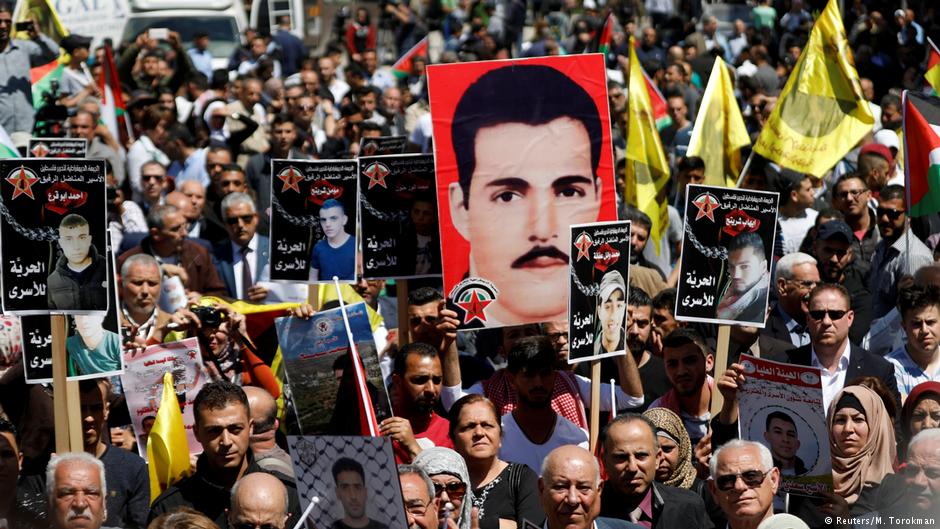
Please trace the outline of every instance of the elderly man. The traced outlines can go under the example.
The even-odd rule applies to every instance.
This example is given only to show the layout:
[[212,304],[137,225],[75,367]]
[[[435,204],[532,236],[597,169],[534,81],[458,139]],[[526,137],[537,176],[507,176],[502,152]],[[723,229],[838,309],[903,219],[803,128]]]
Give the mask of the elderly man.
[[268,238],[257,233],[259,219],[253,198],[241,192],[234,192],[227,195],[221,202],[222,217],[226,224],[230,239],[216,246],[213,251],[216,261],[216,267],[226,286],[227,293],[231,297],[256,303],[265,301],[268,296],[268,288],[261,284],[262,272],[268,265]]
[[227,516],[229,527],[261,527],[275,529],[285,529],[289,515],[288,508],[288,492],[283,483],[275,476],[262,472],[257,472],[243,477],[236,482],[231,491],[231,506]]
[[710,458],[710,473],[712,480],[708,483],[713,496],[727,517],[729,529],[754,529],[765,520],[773,516],[773,501],[780,482],[780,470],[773,465],[771,452],[763,445],[752,441],[735,440],[722,445]]
[[805,302],[809,293],[820,281],[816,259],[804,253],[796,252],[785,255],[777,262],[775,272],[775,284],[778,295],[778,301],[768,315],[765,326],[761,333],[772,338],[789,342],[796,348],[810,343],[810,336],[806,327]]
[[702,497],[689,490],[662,485],[654,481],[658,462],[659,445],[655,426],[644,416],[631,413],[618,415],[609,426],[604,449],[604,464],[609,476],[603,492],[602,514],[609,517],[631,520],[653,529],[663,529],[681,527],[692,527],[710,529],[714,526],[707,514]]
[[590,452],[577,446],[567,445],[555,449],[544,459],[538,484],[540,501],[546,516],[546,529],[638,529],[642,527],[638,524],[612,518],[598,517],[601,510],[601,493],[604,484],[601,480],[598,462]]
[[105,500],[107,493],[104,465],[97,459],[88,453],[68,453],[52,457],[47,467],[47,490],[51,527],[55,529],[101,529],[106,515]]
[[909,489],[911,493],[910,498],[914,504],[910,511],[926,513],[935,516],[940,513],[940,429],[926,429],[917,434],[909,443],[908,454],[908,459],[904,472]]
[[433,482],[424,470],[414,464],[398,465],[398,471],[407,521],[409,529],[438,529],[438,504]]
[[153,256],[145,254],[136,254],[126,259],[120,269],[120,294],[121,308],[120,315],[122,327],[126,329],[131,341],[143,346],[161,343],[173,324],[185,324],[191,314],[184,309],[172,315],[160,309],[158,304],[161,290],[161,272],[159,263]]

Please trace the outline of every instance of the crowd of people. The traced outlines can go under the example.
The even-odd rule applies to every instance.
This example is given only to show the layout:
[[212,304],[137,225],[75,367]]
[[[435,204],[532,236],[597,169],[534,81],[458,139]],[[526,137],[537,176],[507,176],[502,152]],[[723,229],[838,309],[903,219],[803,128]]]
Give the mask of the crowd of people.
[[[457,333],[457,314],[447,309],[439,281],[411,282],[409,291],[386,281],[358,279],[354,290],[381,318],[374,333],[394,414],[378,426],[393,445],[408,528],[498,529],[525,526],[567,529],[767,528],[936,525],[940,504],[940,215],[910,218],[904,186],[901,89],[924,92],[931,36],[940,41],[940,14],[931,1],[846,0],[842,14],[861,88],[876,119],[871,132],[822,178],[798,173],[755,155],[749,162],[740,187],[780,193],[778,225],[765,327],[731,326],[728,367],[716,377],[717,326],[675,320],[686,184],[704,182],[704,161],[687,153],[703,91],[716,56],[728,62],[751,141],[761,133],[825,3],[820,0],[750,0],[741,19],[719,21],[700,0],[384,2],[357,8],[344,30],[314,52],[292,33],[289,18],[267,33],[249,29],[232,57],[211,57],[208,34],[197,34],[189,48],[173,30],[164,41],[142,34],[115,50],[116,67],[127,103],[128,131],[110,129],[103,121],[100,77],[107,74],[107,51],[74,33],[56,44],[33,22],[14,35],[13,6],[0,0],[0,124],[23,149],[35,123],[29,69],[68,52],[58,104],[67,109],[66,135],[88,140],[88,157],[107,160],[108,220],[117,267],[124,352],[189,336],[199,339],[209,381],[194,400],[194,433],[202,450],[188,475],[152,500],[147,464],[137,453],[148,432],[133,431],[122,385],[104,377],[79,383],[83,451],[53,454],[54,425],[51,387],[25,383],[18,321],[5,317],[0,326],[0,528],[288,528],[300,521],[302,501],[284,434],[295,420],[275,399],[305,389],[285,387],[267,363],[277,345],[247,341],[245,317],[226,302],[199,309],[203,297],[254,303],[297,302],[290,316],[309,319],[318,309],[306,303],[307,286],[270,283],[267,252],[271,207],[271,159],[355,159],[362,137],[405,135],[410,153],[434,151],[425,67],[434,64],[605,51],[615,161],[622,167],[628,135],[626,79],[629,73],[629,36],[637,36],[636,57],[666,100],[668,115],[658,132],[670,163],[669,229],[661,245],[650,244],[651,217],[623,200],[624,176],[618,173],[618,217],[632,221],[630,278],[625,325],[613,327],[628,354],[602,359],[601,410],[608,412],[597,452],[589,444],[590,368],[568,363],[567,321]],[[768,415],[764,440],[739,440],[739,391],[746,378],[742,354],[820,369],[834,490],[811,497],[781,492],[781,477],[804,473],[793,416]],[[382,527],[351,499],[336,529]],[[392,62],[427,37],[427,53],[412,57],[409,72],[392,71]],[[187,305],[169,313],[160,308],[161,291],[184,291]],[[362,489],[362,468],[334,468],[334,479]],[[720,392],[721,412],[712,416],[710,402]],[[611,12],[611,42],[600,41]],[[228,59],[228,69],[212,69],[212,59]],[[401,319],[396,296],[408,298]]]

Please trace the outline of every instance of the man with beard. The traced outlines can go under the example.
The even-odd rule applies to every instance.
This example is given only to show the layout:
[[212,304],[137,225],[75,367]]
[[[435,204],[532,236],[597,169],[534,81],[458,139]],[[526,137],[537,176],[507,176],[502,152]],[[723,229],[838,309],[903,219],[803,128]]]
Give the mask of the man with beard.
[[756,232],[740,233],[730,241],[728,248],[729,281],[716,309],[716,317],[720,319],[762,324],[765,318],[769,285],[769,269],[762,239]]
[[713,368],[714,358],[701,335],[691,328],[681,328],[673,331],[663,341],[663,356],[666,374],[672,387],[666,394],[650,404],[650,408],[661,407],[669,409],[681,417],[693,447],[707,434],[710,417],[709,407],[713,388],[713,379],[708,374]]
[[298,138],[298,129],[291,115],[285,114],[278,114],[272,120],[270,130],[270,148],[265,152],[252,155],[246,165],[246,176],[249,184],[256,194],[258,209],[265,217],[271,204],[271,159],[285,159],[310,160],[309,156],[294,147]]
[[679,321],[675,319],[675,307],[677,292],[673,287],[662,291],[652,298],[652,309],[651,316],[652,326],[650,336],[650,346],[652,354],[660,358],[662,357],[662,339],[677,328],[687,326],[684,322]]
[[555,352],[550,340],[545,336],[523,338],[516,343],[509,354],[507,370],[510,382],[518,395],[519,404],[512,412],[502,416],[503,440],[499,455],[499,459],[528,465],[535,472],[540,472],[543,461],[551,451],[560,446],[570,444],[588,448],[588,432],[555,412],[551,405],[556,373],[554,368]]
[[814,244],[814,251],[817,262],[819,277],[822,282],[841,285],[850,293],[851,309],[855,315],[849,334],[852,341],[858,344],[867,332],[872,320],[872,305],[870,292],[867,287],[868,281],[867,265],[856,253],[855,236],[847,223],[836,218],[819,226],[817,239]]
[[[662,359],[652,354],[649,349],[650,338],[655,333],[656,323],[651,324],[651,316],[654,323],[656,315],[652,313],[654,303],[642,289],[634,287],[629,290],[627,309],[627,347],[637,366],[643,385],[645,402],[649,403],[654,401],[666,393],[670,387],[670,383],[665,371],[665,365]],[[673,302],[675,293],[673,289]]]
[[863,263],[870,263],[875,251],[875,248],[881,237],[877,227],[877,220],[874,212],[870,206],[872,192],[862,175],[858,173],[851,173],[843,176],[836,182],[832,194],[832,206],[843,214],[845,223],[849,226],[853,236],[851,242],[856,254]]
[[449,422],[434,411],[440,397],[443,379],[441,363],[436,348],[423,343],[410,343],[401,348],[395,357],[392,379],[393,410],[396,416],[384,420],[380,425],[380,433],[392,439],[397,463],[410,462],[424,448],[433,446],[454,447],[448,435]]

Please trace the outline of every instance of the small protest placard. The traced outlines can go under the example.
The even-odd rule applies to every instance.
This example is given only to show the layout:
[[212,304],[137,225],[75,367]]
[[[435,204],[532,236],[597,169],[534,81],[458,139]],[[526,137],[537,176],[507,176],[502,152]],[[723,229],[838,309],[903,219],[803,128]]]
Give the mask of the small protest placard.
[[626,351],[626,306],[628,297],[631,229],[630,221],[571,225],[569,304],[569,364],[611,356],[624,355]]
[[360,158],[368,156],[381,156],[388,155],[403,154],[407,145],[407,137],[403,136],[385,136],[369,138],[363,137],[360,141],[360,150],[359,154]]
[[29,158],[83,158],[86,156],[88,140],[82,138],[30,138],[28,146]]
[[180,404],[190,453],[197,454],[202,451],[202,447],[195,438],[193,431],[194,424],[193,403],[196,396],[207,380],[197,338],[190,338],[180,341],[149,346],[142,353],[125,355],[126,369],[121,377],[133,426],[137,440],[138,451],[142,458],[147,458],[147,437],[154,422],[159,408],[163,392],[163,380],[165,372],[171,372],[178,400]]
[[738,391],[739,407],[739,425],[741,438],[762,443],[770,449],[775,464],[781,471],[781,490],[788,493],[813,496],[833,491],[832,470],[829,445],[829,433],[823,405],[822,383],[819,369],[771,361],[744,355],[739,362],[744,367],[745,381]]
[[363,277],[371,279],[402,279],[422,277],[441,274],[441,260],[437,202],[435,190],[433,155],[414,154],[376,157],[360,157],[361,220],[363,243]]
[[770,267],[777,225],[778,193],[699,185],[689,185],[686,190],[685,219],[675,315],[677,320],[764,327],[769,289],[771,285]]
[[270,250],[270,280],[331,283],[334,275],[347,284],[355,280],[358,167],[356,160],[272,160],[272,200]]
[[[275,320],[286,373],[292,387],[304,389],[292,394],[301,432],[307,435],[358,435],[362,433],[359,408],[359,393],[352,367],[349,344],[341,310],[337,308],[318,312],[309,319],[290,317]],[[381,422],[392,415],[388,395],[386,391],[368,317],[364,302],[346,307],[348,319],[354,340],[366,374],[367,386],[377,421]]]
[[109,304],[108,289],[109,279],[106,255],[106,193],[104,161],[80,159],[7,159],[0,162],[0,228],[2,271],[2,299],[4,312],[18,314],[47,314],[51,311],[76,314],[107,311]]

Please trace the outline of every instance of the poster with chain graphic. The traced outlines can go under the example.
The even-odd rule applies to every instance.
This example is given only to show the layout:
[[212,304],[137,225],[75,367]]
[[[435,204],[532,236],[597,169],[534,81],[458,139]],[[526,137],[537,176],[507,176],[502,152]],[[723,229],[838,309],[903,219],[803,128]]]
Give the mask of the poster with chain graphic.
[[105,250],[106,246],[106,203],[105,162],[101,160],[75,159],[7,159],[0,161],[0,257],[2,261],[2,303],[4,312],[16,314],[47,314],[51,312],[74,314],[105,313],[109,306],[108,286],[110,281]]
[[355,278],[357,239],[357,222],[358,164],[356,160],[319,160],[313,161],[272,159],[270,263],[270,277],[272,281],[331,283],[336,276],[341,283],[352,283]]
[[686,192],[685,217],[675,315],[677,320],[722,324],[764,327],[769,289],[771,288],[771,263],[776,232],[779,197],[778,193],[699,185],[688,185]]
[[571,225],[571,230],[569,302],[569,353],[568,362],[572,364],[606,357],[626,354],[626,307],[628,298],[631,228],[630,221],[613,222]]
[[359,157],[361,198],[360,212],[363,260],[363,277],[370,279],[403,279],[441,275],[441,254],[433,155],[409,154],[405,155]]

